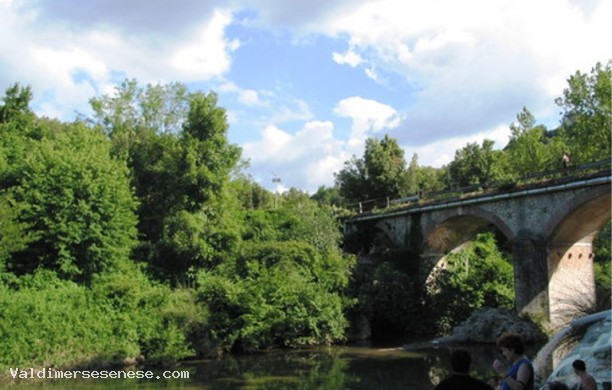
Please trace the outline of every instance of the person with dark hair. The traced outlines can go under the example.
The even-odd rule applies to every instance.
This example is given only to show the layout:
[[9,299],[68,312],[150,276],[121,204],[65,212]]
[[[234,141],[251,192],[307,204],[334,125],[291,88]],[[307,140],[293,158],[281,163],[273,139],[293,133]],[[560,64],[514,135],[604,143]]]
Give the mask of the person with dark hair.
[[586,369],[586,365],[584,361],[579,359],[573,360],[572,366],[575,372],[580,379],[580,390],[597,390],[597,384],[593,376],[588,373]]
[[514,333],[504,333],[497,340],[497,345],[507,362],[512,366],[506,371],[506,365],[496,358],[493,364],[494,369],[499,375],[504,375],[499,389],[504,390],[534,390],[534,370],[532,362],[525,356],[525,347],[521,335]]
[[464,390],[468,389],[473,390],[493,390],[490,386],[484,382],[476,378],[470,376],[469,372],[471,364],[471,355],[466,349],[456,349],[451,354],[451,361],[452,375],[441,381],[438,385],[434,387],[434,390]]

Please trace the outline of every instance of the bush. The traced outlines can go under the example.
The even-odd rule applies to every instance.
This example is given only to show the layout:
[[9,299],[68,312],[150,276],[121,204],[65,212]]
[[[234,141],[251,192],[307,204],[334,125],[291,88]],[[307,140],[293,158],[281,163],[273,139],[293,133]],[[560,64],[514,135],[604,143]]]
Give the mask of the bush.
[[131,328],[110,306],[100,305],[86,288],[69,281],[61,281],[52,271],[40,271],[32,275],[18,279],[16,288],[11,288],[4,284],[0,284],[0,332],[3,336],[0,342],[0,367],[25,365],[40,366],[62,366],[77,363],[99,361],[110,362],[128,356],[135,356],[140,352]]
[[58,278],[53,271],[41,270],[36,273],[18,278],[5,274],[0,283],[0,326],[0,367],[25,365],[62,367],[78,365],[102,366],[120,364],[127,358],[143,357],[150,364],[167,364],[195,354],[188,337],[205,321],[205,314],[195,304],[192,294],[182,290],[171,291],[168,287],[150,284],[145,277],[136,273],[107,275],[96,280],[91,288]]
[[28,226],[25,231],[33,237],[22,250],[13,252],[6,262],[6,269],[17,274],[31,273],[40,267],[53,270],[63,278],[81,282],[90,282],[95,275],[115,269],[128,260],[131,251],[136,241],[136,217],[134,213],[136,202],[129,184],[129,176],[126,165],[110,157],[110,145],[103,135],[78,123],[62,126],[61,130],[42,139],[28,144],[30,149],[28,158],[18,163],[22,170],[16,173],[20,180],[11,187],[13,197],[20,211],[17,220]]
[[289,347],[303,345],[330,343],[344,339],[345,330],[348,325],[343,312],[348,302],[341,293],[348,280],[347,276],[350,263],[322,255],[308,244],[293,242],[268,242],[250,245],[234,265],[227,264],[213,271],[200,271],[198,294],[200,301],[206,304],[210,313],[209,333],[212,343],[221,351],[237,349],[250,351],[278,346]]

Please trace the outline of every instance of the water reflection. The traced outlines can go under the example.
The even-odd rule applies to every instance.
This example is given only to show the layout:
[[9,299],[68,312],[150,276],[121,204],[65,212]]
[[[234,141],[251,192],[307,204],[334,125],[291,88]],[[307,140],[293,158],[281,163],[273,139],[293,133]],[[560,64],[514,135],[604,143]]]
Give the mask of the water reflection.
[[[400,389],[429,390],[449,373],[450,349],[446,348],[407,350],[397,346],[388,348],[340,346],[293,351],[276,350],[255,355],[241,356],[229,356],[218,359],[187,362],[174,369],[190,371],[189,379],[153,380],[65,380],[42,383],[34,383],[23,380],[11,386],[16,389],[41,387],[46,388],[55,387],[65,389],[206,389],[322,389],[329,390],[352,389]],[[487,380],[494,374],[490,367],[497,351],[493,345],[468,347],[473,356],[472,369],[474,376]]]

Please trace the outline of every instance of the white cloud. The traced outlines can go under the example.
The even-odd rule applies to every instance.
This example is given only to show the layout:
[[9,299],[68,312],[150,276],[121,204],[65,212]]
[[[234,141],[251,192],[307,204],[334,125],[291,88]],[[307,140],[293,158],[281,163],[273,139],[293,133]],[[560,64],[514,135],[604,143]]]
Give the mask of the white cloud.
[[612,48],[608,41],[612,33],[612,2],[603,0],[589,2],[587,10],[581,2],[550,0],[534,2],[524,0],[497,2],[485,0],[468,0],[461,2],[442,0],[423,2],[396,0],[382,0],[364,3],[313,27],[317,31],[336,37],[348,36],[347,49],[361,59],[360,64],[367,76],[376,81],[386,80],[385,74],[396,74],[416,89],[417,94],[405,108],[407,119],[399,136],[405,143],[414,142],[421,144],[444,138],[450,134],[465,135],[493,128],[500,121],[509,121],[524,106],[548,118],[557,113],[552,100],[563,92],[567,77],[579,69],[587,71],[598,61],[606,61],[612,57]]
[[231,13],[224,11],[216,11],[208,25],[203,28],[199,36],[193,41],[176,50],[171,62],[173,67],[180,71],[183,76],[193,80],[201,79],[205,80],[225,73],[229,68],[231,61],[229,57],[229,53],[236,50],[240,45],[239,40],[231,40],[229,41],[224,38],[224,31],[227,26],[232,20]]
[[402,118],[394,108],[388,105],[369,99],[367,99],[357,96],[340,100],[334,109],[335,114],[342,117],[347,117],[352,119],[352,125],[351,132],[348,143],[350,150],[355,150],[360,148],[370,133],[376,133],[386,129],[392,129],[396,127],[400,124]]
[[257,91],[249,89],[248,89],[241,91],[238,98],[239,101],[248,106],[263,106],[267,105],[266,103],[261,100]]
[[[313,192],[321,185],[333,185],[333,173],[340,170],[348,155],[344,150],[344,144],[333,136],[333,124],[328,121],[312,121],[306,123],[303,128],[293,135],[272,125],[266,127],[261,134],[261,139],[255,142],[249,142],[242,145],[244,156],[251,160],[251,167],[254,172],[259,172],[261,176],[254,175],[264,186],[274,175],[282,180],[283,188],[296,187]],[[266,177],[268,172],[270,177]]]
[[346,64],[352,67],[356,67],[363,62],[363,60],[360,55],[356,54],[354,51],[350,50],[343,54],[336,52],[332,53],[332,57],[335,62],[339,64]]
[[[220,76],[227,72],[231,64],[230,54],[238,48],[239,41],[225,39],[224,31],[232,20],[232,15],[229,11],[217,10],[209,18],[204,14],[195,27],[175,36],[175,40],[155,34],[145,35],[146,31],[136,26],[130,31],[129,26],[130,18],[126,18],[120,29],[112,25],[113,19],[107,21],[97,17],[92,25],[81,24],[69,25],[84,15],[76,11],[71,11],[68,2],[57,1],[57,8],[28,8],[32,3],[13,1],[0,3],[0,37],[0,61],[2,68],[0,75],[0,90],[15,82],[31,85],[34,92],[33,107],[40,115],[51,115],[67,120],[74,118],[74,112],[89,112],[88,100],[93,96],[112,91],[112,86],[125,77],[135,77],[143,83],[204,80]],[[86,8],[89,13],[110,13],[111,3],[97,4],[99,9]]]
[[[16,81],[33,86],[35,110],[40,114],[69,119],[75,111],[87,111],[89,97],[112,92],[113,84],[125,77],[136,77],[141,83],[175,81],[220,83],[219,90],[232,105],[227,107],[230,122],[248,129],[263,129],[260,141],[245,144],[245,151],[261,172],[278,171],[287,186],[309,187],[333,183],[331,176],[351,154],[361,155],[364,138],[386,130],[404,146],[408,156],[417,151],[421,164],[439,166],[452,160],[455,151],[469,142],[481,142],[485,137],[494,139],[500,147],[507,142],[507,126],[524,105],[540,119],[554,123],[559,113],[552,100],[561,94],[568,76],[577,70],[588,71],[597,62],[612,58],[608,37],[612,35],[612,1],[544,0],[539,1],[437,0],[426,2],[411,0],[316,0],[304,2],[274,0],[222,1],[181,0],[180,6],[165,0],[151,0],[144,11],[142,3],[102,0],[79,2],[71,0],[38,1],[0,0],[0,90]],[[281,80],[277,85],[258,85],[256,75],[248,89],[230,80],[233,58],[241,54],[241,41],[228,37],[228,27],[234,26],[235,16],[246,9],[250,19],[231,33],[247,41],[271,32],[275,39],[308,44],[323,34],[334,41],[325,58],[362,71],[381,88],[402,97],[389,105],[380,103],[384,96],[352,84],[344,96],[354,96],[337,102],[333,113],[352,122],[350,136],[334,138],[334,123],[314,120],[327,117],[331,110],[321,98],[299,96],[298,80]],[[250,29],[257,34],[241,36],[235,32]],[[285,128],[302,127],[294,134]],[[320,94],[329,93],[322,84]]]

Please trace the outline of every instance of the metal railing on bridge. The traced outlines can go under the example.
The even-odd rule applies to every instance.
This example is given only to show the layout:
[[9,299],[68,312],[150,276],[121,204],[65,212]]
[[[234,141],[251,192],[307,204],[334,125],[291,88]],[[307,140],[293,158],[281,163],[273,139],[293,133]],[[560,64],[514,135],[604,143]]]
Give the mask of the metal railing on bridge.
[[612,158],[582,165],[527,174],[519,177],[512,181],[495,182],[488,185],[479,184],[436,191],[422,192],[399,198],[382,198],[365,200],[347,205],[348,210],[357,214],[379,211],[383,211],[390,208],[406,207],[445,200],[488,194],[498,192],[508,192],[533,186],[538,186],[572,181],[589,177],[611,175]]

